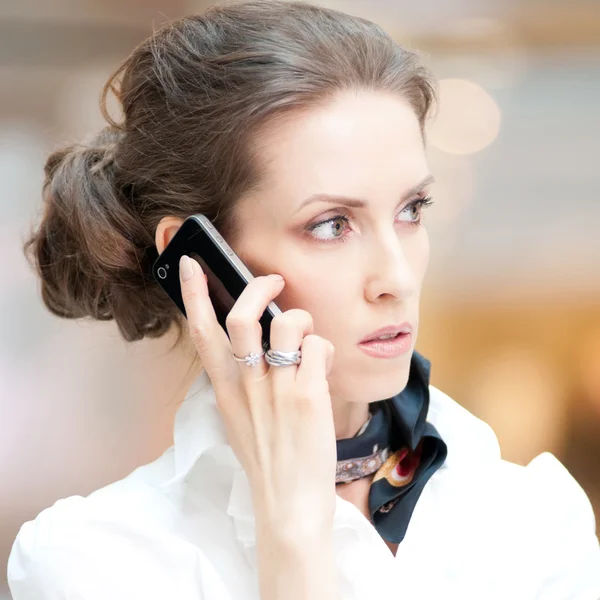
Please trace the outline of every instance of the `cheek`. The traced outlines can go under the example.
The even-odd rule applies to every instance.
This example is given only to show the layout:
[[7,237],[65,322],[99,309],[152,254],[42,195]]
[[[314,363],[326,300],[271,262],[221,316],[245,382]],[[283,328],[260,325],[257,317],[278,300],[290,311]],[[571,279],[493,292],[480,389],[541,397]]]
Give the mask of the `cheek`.
[[422,283],[428,267],[430,254],[429,235],[423,227],[417,234],[408,239],[404,246],[404,251],[414,276],[420,286]]
[[256,251],[263,249],[254,247],[252,254],[240,247],[234,249],[255,276],[279,272],[285,279],[284,289],[274,301],[282,311],[298,308],[308,311],[314,319],[315,329],[320,328],[321,323],[327,323],[338,309],[344,301],[351,303],[352,273],[340,266],[339,258],[323,259],[323,257],[314,257],[308,252],[299,251],[298,248],[273,244],[263,252]]
[[284,277],[285,285],[280,295],[274,299],[275,304],[283,311],[295,308],[303,309],[310,313],[313,319],[315,333],[333,341],[331,335],[340,331],[339,324],[352,310],[356,310],[357,298],[357,288],[360,293],[360,283],[357,279],[356,271],[346,266],[352,264],[352,258],[341,258],[338,253],[328,253],[316,252],[307,246],[300,246],[296,240],[291,242],[287,236],[275,235],[270,231],[252,232],[251,234],[231,246],[255,276],[277,273]]
[[322,261],[312,261],[309,267],[308,262],[305,258],[300,265],[286,265],[285,270],[280,271],[286,282],[285,288],[275,302],[283,311],[292,308],[298,308],[308,311],[313,318],[315,333],[331,339],[328,333],[337,328],[336,323],[342,316],[350,313],[352,305],[356,306],[355,286],[352,280],[352,274],[342,268],[333,269]]

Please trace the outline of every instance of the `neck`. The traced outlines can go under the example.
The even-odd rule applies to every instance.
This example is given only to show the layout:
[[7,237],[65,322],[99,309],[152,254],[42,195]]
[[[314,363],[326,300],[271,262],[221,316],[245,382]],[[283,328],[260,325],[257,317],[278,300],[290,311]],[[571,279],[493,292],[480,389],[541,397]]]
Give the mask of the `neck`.
[[332,402],[334,425],[335,428],[336,440],[350,438],[354,437],[369,418],[369,403],[351,403],[332,397]]

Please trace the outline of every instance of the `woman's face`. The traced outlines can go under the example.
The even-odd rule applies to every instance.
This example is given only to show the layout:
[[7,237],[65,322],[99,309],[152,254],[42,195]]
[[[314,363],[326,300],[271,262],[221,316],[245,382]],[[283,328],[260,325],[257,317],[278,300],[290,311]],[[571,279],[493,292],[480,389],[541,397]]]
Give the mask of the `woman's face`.
[[[429,257],[428,235],[421,222],[423,207],[418,201],[427,198],[431,183],[418,120],[408,103],[395,96],[374,92],[346,92],[326,106],[281,122],[260,137],[260,156],[268,164],[263,186],[242,198],[236,208],[236,222],[241,225],[232,246],[255,275],[278,273],[285,278],[285,288],[275,302],[281,309],[302,308],[313,316],[315,333],[331,341],[335,348],[335,358],[329,381],[331,396],[349,402],[370,402],[390,397],[405,388],[418,329],[420,292]],[[384,358],[368,355],[358,343],[380,328],[407,322],[413,327],[409,350],[397,356]],[[327,200],[315,195],[327,195]]]

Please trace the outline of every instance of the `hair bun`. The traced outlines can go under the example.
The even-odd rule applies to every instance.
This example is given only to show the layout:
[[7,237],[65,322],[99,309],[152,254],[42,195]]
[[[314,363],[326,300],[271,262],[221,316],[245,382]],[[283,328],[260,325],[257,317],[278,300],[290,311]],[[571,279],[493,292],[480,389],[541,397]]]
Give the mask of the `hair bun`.
[[44,211],[41,222],[24,243],[25,254],[31,255],[42,282],[41,291],[43,302],[52,313],[65,318],[91,317],[98,320],[115,320],[126,341],[139,340],[146,336],[157,337],[166,332],[174,318],[174,311],[169,299],[157,299],[148,295],[148,278],[142,269],[146,249],[155,245],[133,210],[127,206],[123,193],[124,185],[116,163],[119,142],[124,133],[113,126],[106,126],[88,145],[76,144],[56,150],[48,157],[44,169],[46,176],[43,189]]

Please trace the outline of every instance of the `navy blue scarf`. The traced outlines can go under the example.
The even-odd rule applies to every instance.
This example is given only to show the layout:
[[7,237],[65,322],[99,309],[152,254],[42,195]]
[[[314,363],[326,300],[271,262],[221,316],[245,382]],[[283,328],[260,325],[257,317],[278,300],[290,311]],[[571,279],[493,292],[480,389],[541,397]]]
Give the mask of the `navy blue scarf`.
[[340,484],[373,474],[368,501],[371,521],[384,540],[393,543],[399,543],[404,539],[413,511],[426,483],[445,461],[447,454],[447,446],[434,426],[426,421],[429,407],[429,384],[431,363],[415,351],[412,356],[408,381],[404,390],[392,398],[370,403],[370,419],[355,437],[337,440],[338,475],[335,480]]

